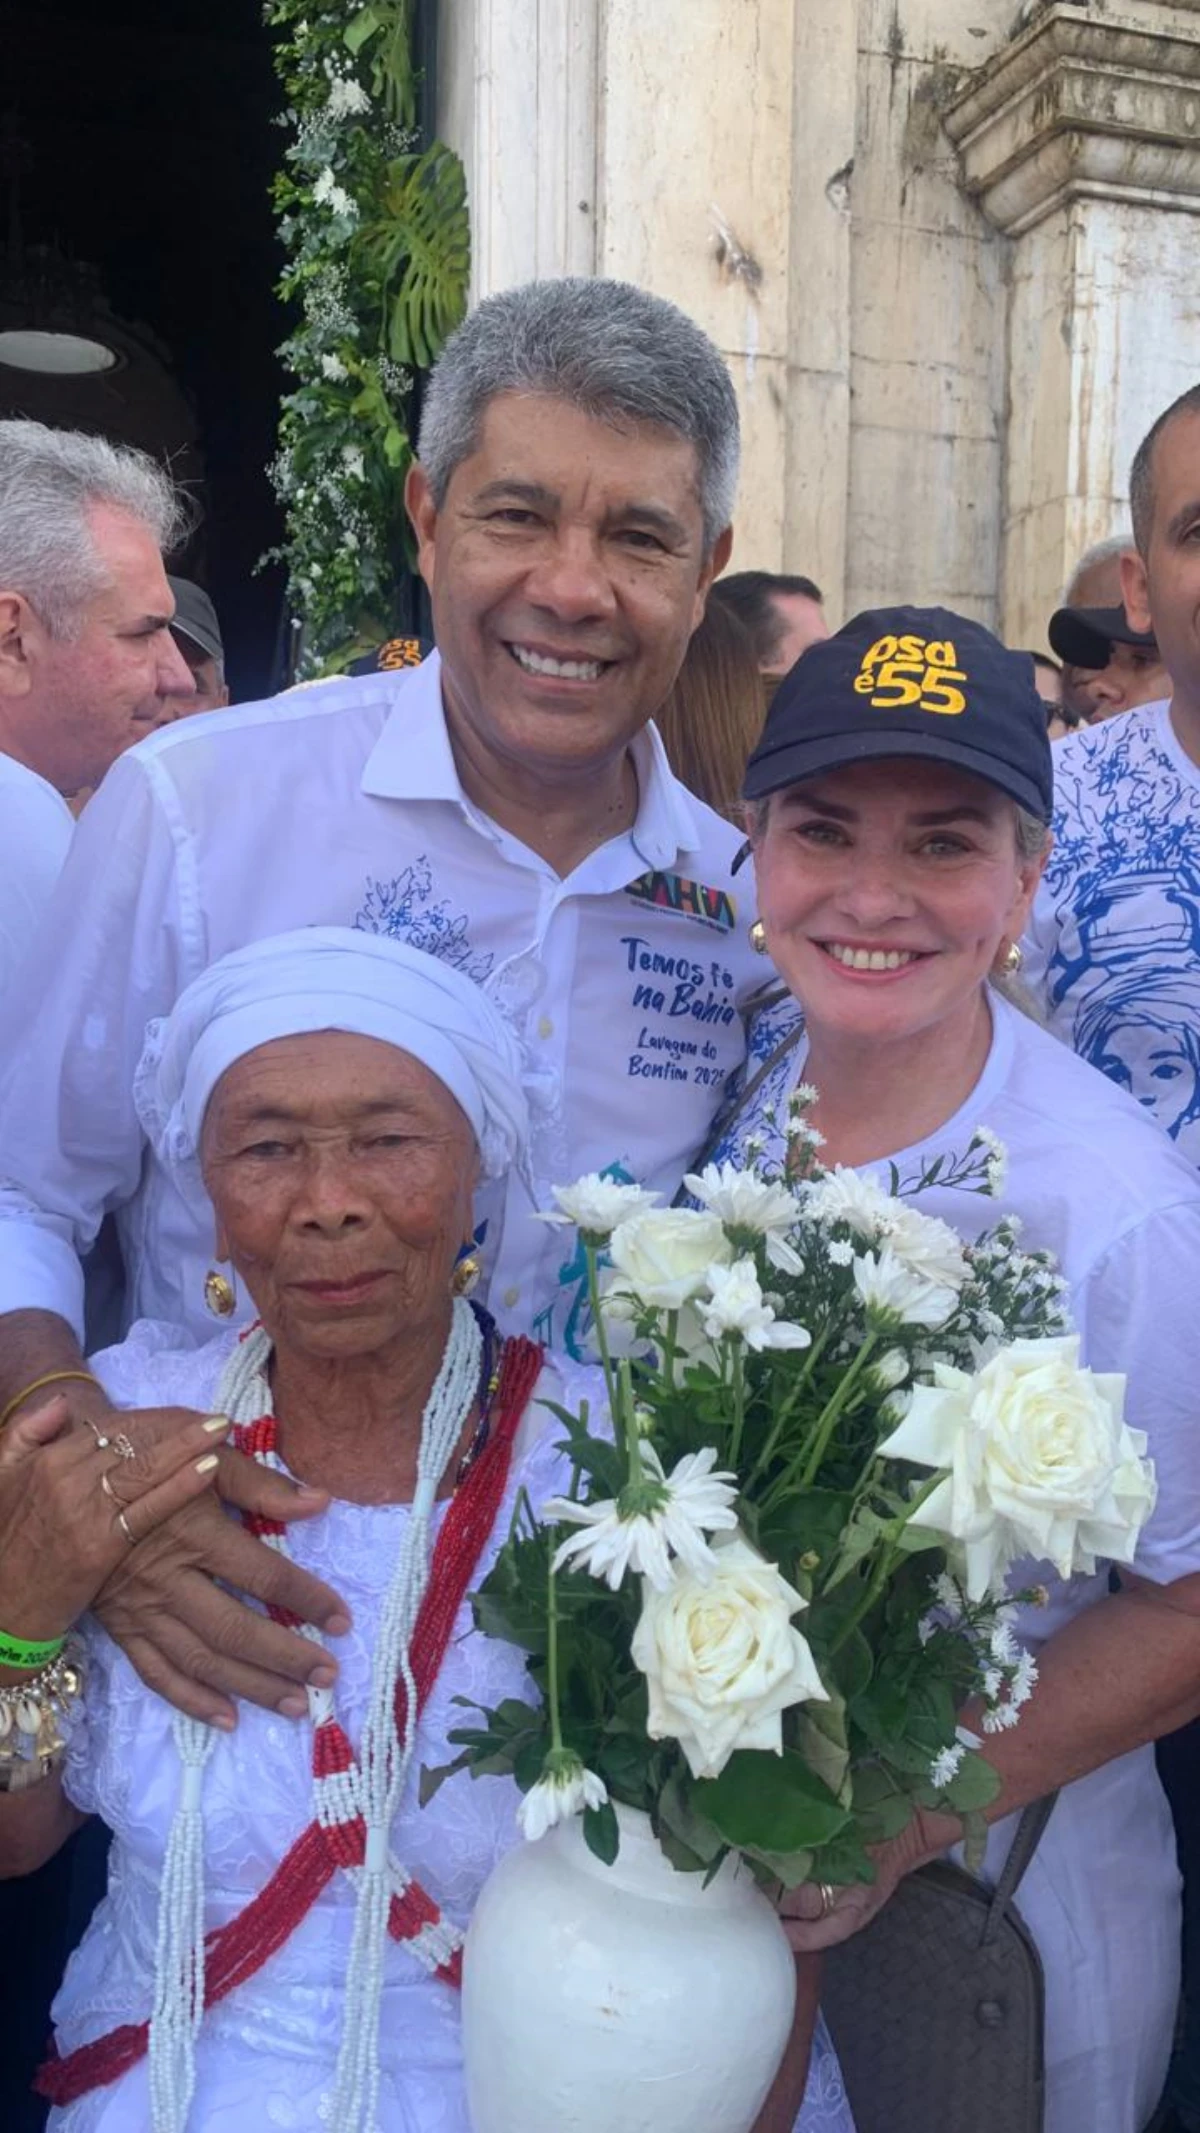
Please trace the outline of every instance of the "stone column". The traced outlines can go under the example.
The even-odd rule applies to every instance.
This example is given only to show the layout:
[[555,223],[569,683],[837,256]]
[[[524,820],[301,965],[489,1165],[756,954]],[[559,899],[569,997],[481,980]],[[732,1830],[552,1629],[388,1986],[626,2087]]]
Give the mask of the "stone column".
[[1117,0],[1117,5],[1068,5],[1026,7],[1027,25],[976,74],[942,114],[946,130],[957,144],[966,189],[1012,244],[1007,350],[1007,403],[1002,561],[1002,630],[1009,644],[1038,646],[1064,581],[1082,549],[1127,521],[1129,464],[1142,435],[1165,404],[1200,377],[1200,0]]
[[438,124],[466,163],[473,230],[473,290],[476,297],[535,276],[593,272],[627,278],[680,304],[705,327],[730,362],[739,395],[744,435],[744,471],[735,524],[737,567],[793,568],[817,577],[839,608],[844,571],[849,399],[849,229],[845,186],[828,185],[853,157],[855,80],[854,10],[840,0],[519,0],[453,0],[442,13]]

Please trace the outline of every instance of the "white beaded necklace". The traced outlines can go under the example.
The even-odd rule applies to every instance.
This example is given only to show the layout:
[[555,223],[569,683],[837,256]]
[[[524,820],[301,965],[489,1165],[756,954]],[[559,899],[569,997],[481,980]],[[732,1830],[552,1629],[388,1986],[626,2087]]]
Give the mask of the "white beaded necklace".
[[[417,1695],[408,1651],[429,1574],[428,1528],[439,1487],[479,1389],[483,1338],[474,1313],[464,1299],[455,1299],[447,1349],[422,1417],[416,1488],[378,1629],[370,1693],[357,1766],[340,1781],[326,1780],[316,1808],[321,1819],[360,1813],[367,1831],[364,1865],[350,1871],[358,1886],[336,2081],[333,2121],[340,2133],[372,2133],[379,2086],[378,2031],[389,1906],[395,1882],[408,1878],[389,1852],[389,1835],[411,1763],[417,1722]],[[202,1799],[203,1770],[216,1740],[211,1727],[177,1713],[173,1732],[183,1767],[183,1784],[165,1855],[159,1902],[154,2005],[150,2027],[148,2063],[153,2133],[184,2133],[195,2083],[194,2046],[205,2006]],[[268,1375],[271,1341],[259,1327],[243,1338],[223,1373],[214,1406],[235,1424],[248,1424],[273,1411]],[[326,1722],[334,1710],[331,1690],[308,1689],[309,1714],[314,1727]],[[397,1748],[394,1711],[397,1677],[406,1689],[404,1743]],[[423,1953],[432,1969],[450,1952],[455,1942],[442,1927],[443,1940]],[[305,1625],[305,1634],[320,1644],[320,1632]]]

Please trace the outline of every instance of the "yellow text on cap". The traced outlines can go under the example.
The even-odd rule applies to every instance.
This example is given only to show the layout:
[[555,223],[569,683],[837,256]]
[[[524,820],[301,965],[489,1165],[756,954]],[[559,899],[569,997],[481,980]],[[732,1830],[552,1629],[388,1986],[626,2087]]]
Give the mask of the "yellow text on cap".
[[853,683],[854,691],[868,697],[874,709],[915,708],[938,715],[958,716],[967,709],[967,698],[957,684],[968,681],[965,672],[958,667],[956,649],[951,641],[929,641],[915,635],[896,636],[889,633],[876,641],[865,654]]

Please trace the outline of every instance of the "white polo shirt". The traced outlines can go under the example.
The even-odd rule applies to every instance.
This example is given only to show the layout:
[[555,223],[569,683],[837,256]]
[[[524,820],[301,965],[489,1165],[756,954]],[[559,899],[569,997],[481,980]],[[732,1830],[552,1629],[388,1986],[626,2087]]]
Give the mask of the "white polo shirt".
[[[304,924],[341,923],[405,939],[482,981],[515,1016],[531,1056],[534,1198],[548,1205],[550,1183],[608,1167],[671,1193],[704,1138],[725,1079],[744,1056],[742,1006],[763,975],[746,935],[754,894],[747,876],[730,876],[739,834],[677,783],[653,727],[633,743],[640,802],[634,828],[597,848],[566,878],[473,806],[462,791],[445,729],[436,656],[414,671],[345,679],[166,728],[120,759],[85,812],[38,945],[4,1017],[0,1069],[0,1311],[41,1306],[81,1326],[82,1284],[77,1261],[107,1209],[119,1209],[133,1318],[163,1318],[210,1337],[201,1291],[213,1249],[212,1216],[197,1182],[159,1167],[139,1128],[132,1090],[147,1027],[209,962],[244,943]],[[583,1307],[583,1273],[561,1231],[536,1221],[528,1193],[516,1178],[479,1194],[488,1300],[502,1322],[571,1351]]]

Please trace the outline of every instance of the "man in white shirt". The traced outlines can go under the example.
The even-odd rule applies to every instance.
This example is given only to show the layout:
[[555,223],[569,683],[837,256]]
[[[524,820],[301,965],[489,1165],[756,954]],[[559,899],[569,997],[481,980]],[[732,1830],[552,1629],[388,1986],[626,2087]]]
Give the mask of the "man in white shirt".
[[1137,631],[1153,631],[1174,693],[1068,737],[1056,748],[1054,842],[1026,943],[1027,972],[1055,1033],[1138,1098],[1193,1160],[1200,1164],[1200,633],[1200,386],[1176,401],[1154,425],[1136,456],[1131,482],[1136,552],[1122,558],[1122,587],[1128,622]]
[[[307,922],[353,923],[410,940],[485,981],[516,1017],[533,1059],[534,1197],[585,1169],[610,1169],[672,1191],[704,1138],[724,1081],[744,1055],[740,1005],[763,975],[748,942],[745,887],[732,878],[738,833],[675,782],[649,721],[672,683],[715,572],[726,562],[738,456],[736,403],[726,368],[706,337],[675,308],[621,283],[544,282],[489,299],[454,337],[431,380],[408,498],[441,655],[414,672],[354,678],[166,729],[117,768],[88,810],[17,1004],[19,1027],[38,1029],[37,1047],[9,1049],[0,1087],[0,1407],[50,1372],[80,1368],[78,1259],[106,1206],[120,1211],[135,1314],[168,1317],[202,1336],[212,1225],[198,1190],[186,1199],[151,1160],[133,1090],[147,1028],[207,962],[238,944]],[[480,1207],[488,1298],[502,1320],[571,1347],[584,1281],[516,1178]],[[176,1555],[163,1573],[155,1606],[140,1602],[135,1636],[158,1647],[146,1678],[187,1700],[185,1653],[222,1636],[244,1649],[252,1623],[259,1666],[211,1670],[225,1688],[263,1695],[263,1667],[308,1679],[313,1651],[247,1614],[207,1586],[193,1595]],[[255,1594],[283,1598],[280,1563],[222,1520],[205,1564]],[[288,1571],[295,1611],[326,1620],[332,1596]],[[78,1415],[103,1412],[100,1389],[70,1382],[66,1395]],[[209,1717],[221,1700],[192,1693],[189,1707]]]
[[[1134,459],[1130,491],[1136,552],[1121,556],[1121,596],[1131,629],[1154,634],[1171,694],[1073,735],[1056,748],[1054,841],[1027,942],[1027,968],[1056,1034],[1137,1097],[1195,1164],[1200,1160],[1200,385],[1174,402],[1152,427]],[[1200,1731],[1194,1724],[1158,1743],[1159,1769],[1173,1808],[1184,1887],[1184,2015],[1169,2087],[1175,2110],[1169,2127],[1200,2133]]]
[[75,824],[65,797],[97,785],[117,755],[173,715],[176,703],[193,695],[192,679],[168,632],[174,606],[161,559],[179,522],[171,484],[144,455],[80,433],[52,431],[33,421],[0,421],[0,997],[34,934],[66,856]]

